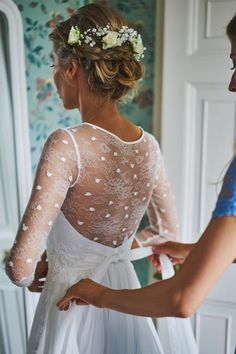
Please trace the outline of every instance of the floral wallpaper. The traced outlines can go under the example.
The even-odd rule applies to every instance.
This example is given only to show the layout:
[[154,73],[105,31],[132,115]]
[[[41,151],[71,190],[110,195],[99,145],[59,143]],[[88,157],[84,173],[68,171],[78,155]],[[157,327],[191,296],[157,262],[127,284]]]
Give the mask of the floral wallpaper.
[[[65,110],[57,94],[52,77],[51,42],[48,38],[48,35],[58,22],[64,20],[73,14],[74,10],[89,2],[88,0],[50,0],[46,1],[42,0],[14,0],[22,15],[24,34],[26,75],[31,147],[32,169],[34,175],[42,147],[48,135],[56,129],[80,123],[80,115],[78,110]],[[125,116],[148,131],[152,130],[153,96],[154,49],[155,7],[155,0],[102,0],[98,1],[89,1],[104,3],[115,9],[126,19],[130,26],[136,29],[141,33],[145,47],[147,47],[143,61],[146,68],[146,73],[137,95],[131,102],[119,105],[120,109]],[[143,284],[147,283],[147,261],[135,262]],[[146,223],[144,217],[141,227]]]

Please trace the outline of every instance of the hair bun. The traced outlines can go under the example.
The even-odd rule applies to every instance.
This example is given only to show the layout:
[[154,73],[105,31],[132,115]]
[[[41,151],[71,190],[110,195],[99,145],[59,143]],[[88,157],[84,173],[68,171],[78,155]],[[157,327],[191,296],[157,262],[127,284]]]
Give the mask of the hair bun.
[[66,66],[71,59],[78,59],[88,75],[88,85],[90,90],[98,94],[113,100],[119,100],[126,96],[129,91],[136,88],[139,80],[143,77],[144,72],[143,67],[140,62],[136,60],[133,50],[132,45],[127,42],[123,45],[106,49],[105,50],[98,46],[94,45],[71,45],[68,40],[72,25],[74,29],[78,27],[83,33],[90,28],[98,28],[105,27],[109,24],[111,30],[115,31],[120,29],[126,25],[122,18],[114,11],[107,7],[96,4],[88,4],[78,9],[70,19],[60,23],[49,36],[54,43],[54,48],[61,64]]

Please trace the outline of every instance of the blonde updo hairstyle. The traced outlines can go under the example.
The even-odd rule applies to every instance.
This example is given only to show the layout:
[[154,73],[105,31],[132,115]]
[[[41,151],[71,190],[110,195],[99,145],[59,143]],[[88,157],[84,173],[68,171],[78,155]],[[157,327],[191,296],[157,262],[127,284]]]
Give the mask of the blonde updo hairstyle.
[[103,49],[98,44],[93,47],[83,42],[81,45],[72,45],[68,44],[69,33],[72,26],[78,26],[82,33],[90,28],[95,28],[104,27],[110,23],[110,31],[120,30],[122,26],[126,25],[125,21],[113,10],[102,5],[94,4],[89,4],[80,8],[73,14],[71,18],[58,24],[49,37],[53,42],[55,52],[59,60],[59,64],[65,67],[73,59],[77,59],[86,72],[88,80],[88,86],[91,91],[99,95],[112,100],[120,100],[126,96],[128,92],[137,88],[137,83],[143,76],[143,67],[140,62],[136,60],[133,54],[131,46],[129,44],[107,49]]

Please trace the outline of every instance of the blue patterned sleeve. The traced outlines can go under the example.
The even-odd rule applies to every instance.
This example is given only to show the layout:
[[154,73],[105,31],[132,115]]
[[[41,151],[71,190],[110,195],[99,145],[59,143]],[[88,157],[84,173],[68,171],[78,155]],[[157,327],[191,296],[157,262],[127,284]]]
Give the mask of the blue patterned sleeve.
[[231,163],[225,175],[223,185],[217,201],[216,206],[213,212],[212,217],[222,217],[227,215],[231,215],[236,216],[236,156]]

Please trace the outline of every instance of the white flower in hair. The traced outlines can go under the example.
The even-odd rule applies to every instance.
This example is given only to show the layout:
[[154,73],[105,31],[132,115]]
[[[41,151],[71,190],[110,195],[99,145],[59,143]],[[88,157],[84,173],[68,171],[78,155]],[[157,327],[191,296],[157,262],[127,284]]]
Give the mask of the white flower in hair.
[[81,33],[79,27],[77,26],[74,27],[72,26],[69,34],[68,43],[72,45],[72,44],[76,44],[76,43],[80,44],[80,40],[79,40]]
[[110,30],[110,23],[104,27],[93,28],[89,28],[82,33],[78,26],[73,27],[72,25],[69,35],[68,42],[70,45],[76,44],[80,45],[85,44],[93,47],[96,45],[101,45],[103,50],[104,50],[121,46],[124,44],[129,43],[131,44],[134,57],[138,61],[144,57],[144,52],[146,49],[143,45],[141,35],[139,34],[133,29],[126,26],[122,26],[119,30],[115,31]]
[[146,49],[143,45],[142,39],[140,35],[137,36],[139,37],[133,38],[132,38],[131,42],[132,44],[135,58],[138,60],[143,57],[143,54]]
[[102,48],[105,49],[113,48],[121,45],[122,44],[119,37],[119,33],[114,31],[108,31],[106,35],[102,38]]

